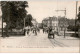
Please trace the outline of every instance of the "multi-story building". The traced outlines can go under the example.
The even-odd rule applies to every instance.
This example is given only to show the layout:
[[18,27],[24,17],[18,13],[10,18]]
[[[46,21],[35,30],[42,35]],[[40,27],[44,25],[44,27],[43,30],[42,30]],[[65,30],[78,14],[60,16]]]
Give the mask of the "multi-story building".
[[45,27],[47,27],[48,19],[46,18],[42,20],[43,29]]
[[47,23],[48,27],[51,26],[52,26],[52,27],[56,32],[58,28],[58,21],[56,17],[49,17],[48,24]]
[[56,32],[58,28],[58,21],[56,17],[49,17],[47,18],[46,18],[42,21],[43,27],[48,27],[52,26],[52,27]]

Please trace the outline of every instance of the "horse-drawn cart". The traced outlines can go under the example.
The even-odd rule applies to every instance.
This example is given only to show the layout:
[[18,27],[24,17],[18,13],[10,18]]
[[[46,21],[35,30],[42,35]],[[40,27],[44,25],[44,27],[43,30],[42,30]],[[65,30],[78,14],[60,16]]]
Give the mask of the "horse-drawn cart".
[[48,38],[51,38],[51,36],[54,40],[54,28],[53,30],[50,26],[48,34]]

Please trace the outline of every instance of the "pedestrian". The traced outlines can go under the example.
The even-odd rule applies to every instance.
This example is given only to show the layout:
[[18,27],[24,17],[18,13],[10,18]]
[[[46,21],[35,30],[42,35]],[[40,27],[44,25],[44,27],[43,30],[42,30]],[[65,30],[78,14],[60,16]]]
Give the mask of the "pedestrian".
[[29,36],[33,33],[31,28],[29,31],[29,35],[28,33]]
[[40,34],[40,28],[37,28],[37,29]]
[[24,35],[26,35],[26,29],[24,27]]
[[34,25],[33,32],[36,36],[37,34],[37,27],[35,26]]
[[27,33],[28,35],[30,30],[28,29],[27,29]]
[[30,29],[28,26],[26,27],[25,28],[25,35],[29,35]]
[[44,32],[44,27],[43,29],[43,34]]

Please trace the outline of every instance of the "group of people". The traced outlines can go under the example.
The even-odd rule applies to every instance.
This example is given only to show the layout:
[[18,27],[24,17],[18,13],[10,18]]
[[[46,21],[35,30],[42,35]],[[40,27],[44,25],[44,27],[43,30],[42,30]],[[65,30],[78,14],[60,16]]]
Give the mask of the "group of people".
[[[33,34],[37,35],[38,32],[39,34],[40,30],[38,27],[32,26],[34,27],[27,27],[29,26],[25,27],[24,32],[25,30],[25,35],[28,35]],[[48,38],[51,38],[49,37],[53,36],[53,40],[55,35],[53,34],[55,34],[55,30],[51,27],[46,27],[44,28],[43,29],[43,33],[47,33],[48,34]]]
[[32,34],[32,33],[36,35],[38,34],[36,33],[41,31],[40,30],[39,28],[34,26],[35,27],[27,27],[29,26],[25,27],[24,31],[25,29],[25,36],[27,34],[28,35]]

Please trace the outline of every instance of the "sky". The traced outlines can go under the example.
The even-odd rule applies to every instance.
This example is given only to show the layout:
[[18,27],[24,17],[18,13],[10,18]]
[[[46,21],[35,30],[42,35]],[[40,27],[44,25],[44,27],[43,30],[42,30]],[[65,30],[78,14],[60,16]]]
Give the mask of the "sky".
[[[51,1],[47,0],[46,1],[44,0],[39,0],[31,1],[33,0],[28,0],[28,3],[29,7],[25,9],[28,11],[28,14],[31,14],[33,18],[37,20],[40,24],[44,18],[56,16],[56,17],[59,16],[65,16],[64,13],[64,11],[61,11],[57,12],[54,10],[65,10],[66,7],[66,17],[70,19],[75,19],[76,13],[76,1],[57,1],[49,0]],[[78,8],[80,5],[80,3],[79,5],[80,1],[78,1]]]
[[[70,19],[75,19],[76,13],[76,1],[68,1],[70,0],[66,1],[64,1],[54,0],[56,1],[52,0],[27,0],[28,2],[29,7],[25,9],[28,11],[28,14],[31,14],[34,19],[36,19],[40,24],[44,18],[56,16],[56,17],[59,16],[64,16],[64,11],[61,11],[57,12],[54,10],[65,10],[66,7],[66,17]],[[78,1],[78,8],[80,5],[80,1]],[[1,12],[1,8],[0,11],[0,15],[2,15]]]

